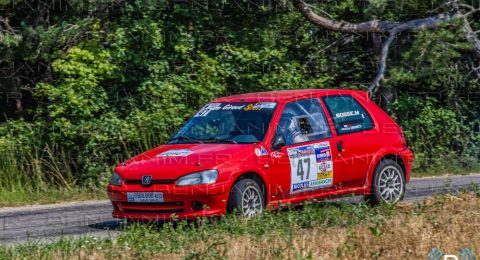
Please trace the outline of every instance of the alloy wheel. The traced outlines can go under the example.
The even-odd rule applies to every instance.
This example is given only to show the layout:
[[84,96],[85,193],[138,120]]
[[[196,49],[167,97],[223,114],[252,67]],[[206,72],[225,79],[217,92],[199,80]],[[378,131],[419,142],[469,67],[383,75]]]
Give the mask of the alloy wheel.
[[248,186],[244,191],[242,197],[242,207],[243,215],[246,217],[250,218],[262,212],[262,199],[260,193],[260,192],[256,187],[252,186]]
[[378,190],[381,197],[384,202],[389,203],[394,203],[398,201],[402,197],[403,189],[403,179],[400,172],[397,168],[392,166],[387,166],[389,167],[384,168],[380,175],[378,179]]

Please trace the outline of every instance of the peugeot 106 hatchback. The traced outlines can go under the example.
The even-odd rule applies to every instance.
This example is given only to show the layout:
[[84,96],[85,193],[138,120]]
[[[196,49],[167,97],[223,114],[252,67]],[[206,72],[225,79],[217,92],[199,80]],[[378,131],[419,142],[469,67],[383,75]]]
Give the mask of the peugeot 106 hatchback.
[[116,167],[108,187],[108,194],[113,204],[113,217],[137,220],[193,219],[198,217],[222,215],[231,212],[248,217],[256,215],[267,209],[277,208],[281,205],[295,204],[310,199],[330,198],[350,194],[365,195],[370,203],[395,203],[403,198],[405,191],[405,185],[409,181],[413,155],[406,145],[406,141],[401,129],[387,114],[370,100],[366,92],[345,90],[292,90],[243,94],[216,99],[202,108],[165,144],[136,156]]

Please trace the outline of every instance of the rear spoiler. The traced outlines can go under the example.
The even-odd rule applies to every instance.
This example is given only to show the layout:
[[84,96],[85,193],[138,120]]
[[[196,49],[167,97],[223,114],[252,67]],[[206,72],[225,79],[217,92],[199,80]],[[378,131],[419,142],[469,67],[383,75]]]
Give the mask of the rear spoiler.
[[370,101],[369,94],[367,91],[362,91],[358,90],[354,92],[363,98],[367,101]]

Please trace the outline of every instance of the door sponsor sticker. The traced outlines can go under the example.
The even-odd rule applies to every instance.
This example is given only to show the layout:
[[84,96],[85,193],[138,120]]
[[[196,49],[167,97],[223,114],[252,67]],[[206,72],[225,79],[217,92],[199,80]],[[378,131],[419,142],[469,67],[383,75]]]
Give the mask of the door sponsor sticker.
[[270,154],[271,156],[272,157],[276,159],[279,159],[283,157],[283,153],[278,151],[275,151]]
[[333,165],[329,140],[324,142],[296,147],[288,148],[287,151],[290,162],[291,172],[291,182],[290,193],[293,193],[321,188],[329,187],[333,185]]

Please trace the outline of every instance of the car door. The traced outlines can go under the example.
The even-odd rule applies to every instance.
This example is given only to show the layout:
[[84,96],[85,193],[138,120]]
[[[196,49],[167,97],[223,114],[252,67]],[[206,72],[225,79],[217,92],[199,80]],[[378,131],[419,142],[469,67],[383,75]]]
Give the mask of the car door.
[[382,144],[376,138],[376,129],[371,116],[366,109],[362,106],[360,102],[350,95],[335,95],[331,96],[324,96],[322,99],[326,107],[333,122],[336,134],[335,141],[338,153],[334,155],[334,161],[339,172],[338,179],[343,187],[358,187],[364,185],[368,168],[375,152],[379,150]]
[[319,99],[314,98],[289,102],[284,107],[280,118],[277,124],[274,136],[271,143],[272,152],[270,153],[271,167],[270,172],[272,188],[272,199],[275,200],[289,198],[300,194],[311,193],[315,193],[321,190],[332,189],[337,181],[335,173],[335,166],[332,160],[332,154],[337,153],[333,140],[331,131],[320,103]]

